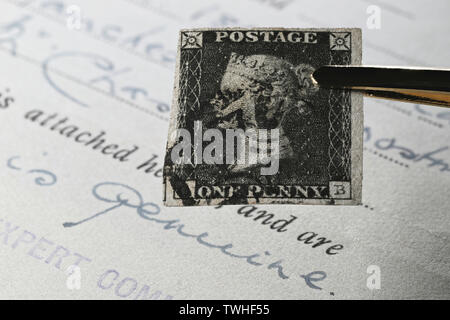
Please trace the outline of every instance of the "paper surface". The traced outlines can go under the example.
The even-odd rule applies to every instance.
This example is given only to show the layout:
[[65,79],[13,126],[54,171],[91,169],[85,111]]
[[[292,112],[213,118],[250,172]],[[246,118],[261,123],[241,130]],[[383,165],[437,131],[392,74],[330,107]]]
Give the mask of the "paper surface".
[[[168,208],[162,206],[162,172],[179,29],[198,27],[361,27],[363,36],[363,65],[401,65],[449,68],[448,55],[450,44],[443,35],[448,31],[448,1],[399,1],[394,4],[383,1],[208,1],[0,1],[0,298],[123,299],[239,299],[450,298],[449,137],[450,113],[447,109],[368,99],[364,101],[365,129],[362,207],[302,206],[243,206]],[[252,213],[263,210],[275,220],[294,219],[284,233],[252,218]]]

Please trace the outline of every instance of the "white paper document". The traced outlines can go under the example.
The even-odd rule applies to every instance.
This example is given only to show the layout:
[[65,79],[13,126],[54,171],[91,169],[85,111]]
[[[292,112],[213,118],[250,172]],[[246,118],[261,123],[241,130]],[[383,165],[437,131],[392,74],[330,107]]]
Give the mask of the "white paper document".
[[[163,207],[162,175],[174,81],[174,75],[179,29],[203,27],[362,28],[363,64],[449,68],[448,14],[450,7],[449,1],[359,1],[251,0],[213,1],[135,0],[97,1],[3,0],[0,4],[0,298],[5,299],[372,299],[450,299],[450,109],[371,99],[364,99],[364,134],[362,206],[233,205],[218,207]],[[267,214],[268,220],[253,219],[257,212]]]

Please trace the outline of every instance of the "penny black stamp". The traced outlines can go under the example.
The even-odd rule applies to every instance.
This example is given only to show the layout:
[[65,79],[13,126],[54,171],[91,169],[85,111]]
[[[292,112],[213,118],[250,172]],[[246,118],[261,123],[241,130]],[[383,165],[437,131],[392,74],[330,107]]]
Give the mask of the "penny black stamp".
[[361,33],[359,29],[247,29],[231,28],[182,30],[180,34],[173,103],[164,170],[164,204],[171,206],[269,203],[290,204],[336,204],[353,205],[361,203],[362,170],[362,134],[363,128],[362,95],[347,90],[325,89],[316,87],[311,75],[319,67],[325,65],[361,65]]

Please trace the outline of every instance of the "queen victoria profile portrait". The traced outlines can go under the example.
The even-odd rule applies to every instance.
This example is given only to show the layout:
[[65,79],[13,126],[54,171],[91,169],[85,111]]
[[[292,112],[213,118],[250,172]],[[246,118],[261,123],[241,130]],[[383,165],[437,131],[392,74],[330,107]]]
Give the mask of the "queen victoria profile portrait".
[[[307,170],[306,162],[310,156],[312,128],[313,118],[311,98],[318,90],[312,82],[311,74],[315,71],[312,66],[305,64],[295,65],[285,60],[271,55],[251,55],[245,56],[232,52],[220,84],[220,90],[210,102],[216,114],[217,127],[225,129],[234,128],[279,129],[279,160],[289,159],[300,162],[303,168]],[[240,171],[248,171],[250,165],[230,166],[230,171],[236,174]]]

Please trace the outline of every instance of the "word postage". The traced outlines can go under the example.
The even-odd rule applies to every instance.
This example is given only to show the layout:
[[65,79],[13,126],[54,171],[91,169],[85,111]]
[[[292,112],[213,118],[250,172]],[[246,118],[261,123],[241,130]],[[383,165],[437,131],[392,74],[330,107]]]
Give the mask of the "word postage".
[[170,206],[217,205],[236,204],[294,204],[357,205],[361,203],[363,119],[361,94],[347,90],[319,88],[313,78],[314,71],[324,65],[361,65],[361,29],[254,29],[228,28],[182,30],[180,34],[174,91],[164,170],[164,204]]

